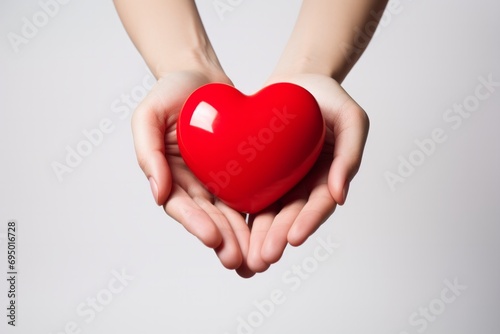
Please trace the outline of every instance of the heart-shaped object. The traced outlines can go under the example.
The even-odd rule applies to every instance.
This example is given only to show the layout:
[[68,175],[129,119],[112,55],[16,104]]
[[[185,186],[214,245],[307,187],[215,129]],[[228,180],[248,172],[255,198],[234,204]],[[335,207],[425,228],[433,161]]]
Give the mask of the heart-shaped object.
[[177,135],[180,152],[187,166],[209,191],[232,208],[241,212],[252,213],[258,212],[276,201],[298,183],[313,166],[319,155],[323,145],[325,133],[325,123],[315,98],[305,89],[297,85],[289,83],[276,83],[262,89],[254,95],[246,96],[230,85],[213,83],[201,87],[192,93],[186,101],[179,115],[177,126]]

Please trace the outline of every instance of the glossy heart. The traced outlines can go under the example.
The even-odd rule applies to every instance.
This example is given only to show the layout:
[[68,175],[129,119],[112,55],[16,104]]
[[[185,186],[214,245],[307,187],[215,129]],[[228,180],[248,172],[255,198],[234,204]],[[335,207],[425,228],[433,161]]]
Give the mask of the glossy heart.
[[180,152],[188,167],[210,192],[234,209],[245,213],[255,213],[272,204],[292,188],[304,177],[314,164],[322,148],[325,134],[325,125],[318,104],[312,95],[302,87],[289,83],[279,83],[271,85],[250,96],[246,96],[233,87],[225,84],[213,83],[201,87],[190,95],[180,112],[177,125],[177,135]]

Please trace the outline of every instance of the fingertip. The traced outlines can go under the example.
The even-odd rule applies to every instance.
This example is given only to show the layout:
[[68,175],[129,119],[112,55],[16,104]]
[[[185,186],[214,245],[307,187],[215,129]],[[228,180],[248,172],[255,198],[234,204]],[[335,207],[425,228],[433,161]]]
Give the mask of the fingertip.
[[[172,176],[165,156],[160,152],[154,152],[138,153],[138,159],[139,165],[149,182],[152,194],[157,205],[161,205],[165,204],[172,190]],[[147,155],[147,159],[143,157]]]
[[254,276],[255,276],[256,272],[253,271],[249,268],[245,266],[241,266],[235,270],[238,275],[243,278],[248,279]]
[[152,194],[157,205],[161,205],[165,204],[172,190],[172,178],[169,166],[163,153],[156,151],[150,151],[146,152],[138,151],[137,154],[139,165],[149,182]]
[[316,222],[321,219],[315,214],[310,221],[315,222],[314,224],[308,223],[306,225],[307,220],[304,220],[304,214],[303,212],[299,218],[294,222],[294,224],[288,233],[287,238],[288,243],[292,246],[295,247],[301,246],[318,227],[321,224]]
[[220,247],[223,241],[222,235],[216,226],[207,224],[203,233],[198,235],[197,236],[197,237],[206,247],[214,249]]
[[344,205],[347,194],[349,184],[346,173],[346,169],[341,167],[341,158],[337,158],[337,160],[334,159],[332,166],[329,172],[328,181],[328,189],[331,195],[337,204]]
[[176,221],[180,223],[185,229],[199,240],[207,247],[215,249],[221,246],[223,240],[222,235],[218,228],[209,216],[200,208],[187,195],[180,187],[177,186],[173,188],[172,195],[169,199],[163,206],[166,213]]
[[350,182],[346,182],[343,188],[343,200],[340,202],[338,202],[339,205],[343,205],[347,199],[348,192],[349,190]]
[[151,191],[155,200],[155,201],[158,205],[158,189],[157,184],[153,177],[149,177],[148,179],[150,184]]
[[216,251],[218,256],[223,266],[227,269],[231,270],[235,270],[239,268],[242,264],[243,262],[243,258],[241,254],[241,252],[239,252],[235,249],[230,250],[227,248],[221,251],[217,250]]
[[256,273],[261,273],[267,270],[270,266],[270,264],[263,260],[260,254],[249,254],[249,256],[247,259],[247,265],[249,269],[250,270]]
[[243,277],[243,275],[250,277],[257,273],[261,273],[267,270],[271,266],[262,260],[259,255],[251,254],[256,252],[254,252],[247,254],[246,260],[244,258],[242,265],[237,270],[238,274]]
[[308,201],[295,220],[287,235],[287,240],[289,244],[296,247],[302,245],[311,235],[315,233],[318,229],[334,212],[337,204],[335,200],[331,195],[329,189],[324,185],[314,189],[311,193]]
[[288,240],[288,242],[291,246],[296,247],[301,246],[308,238],[308,236],[303,236],[305,235],[295,232],[298,230],[292,228],[289,233],[287,238]]
[[285,245],[280,244],[278,245],[268,242],[265,243],[261,251],[261,257],[264,262],[270,265],[275,263],[279,261],[281,258],[284,252],[287,243],[285,240]]
[[158,158],[155,165],[152,169],[152,177],[156,182],[157,190],[156,201],[158,205],[164,204],[168,199],[172,190],[172,179],[171,172],[165,157],[163,155]]

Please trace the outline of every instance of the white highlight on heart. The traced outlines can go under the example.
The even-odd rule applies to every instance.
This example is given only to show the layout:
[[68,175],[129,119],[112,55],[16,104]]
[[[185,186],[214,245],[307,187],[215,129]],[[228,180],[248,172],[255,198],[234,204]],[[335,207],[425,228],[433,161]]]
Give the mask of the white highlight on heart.
[[217,111],[214,107],[209,104],[205,102],[201,102],[196,108],[193,113],[189,125],[202,129],[208,132],[213,133],[213,123],[217,115]]

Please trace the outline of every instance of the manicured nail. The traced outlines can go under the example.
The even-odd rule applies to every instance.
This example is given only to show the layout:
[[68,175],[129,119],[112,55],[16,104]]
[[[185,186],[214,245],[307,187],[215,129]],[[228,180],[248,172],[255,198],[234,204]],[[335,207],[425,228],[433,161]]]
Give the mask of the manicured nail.
[[158,203],[158,188],[156,183],[153,177],[149,177],[150,186],[156,203]]

